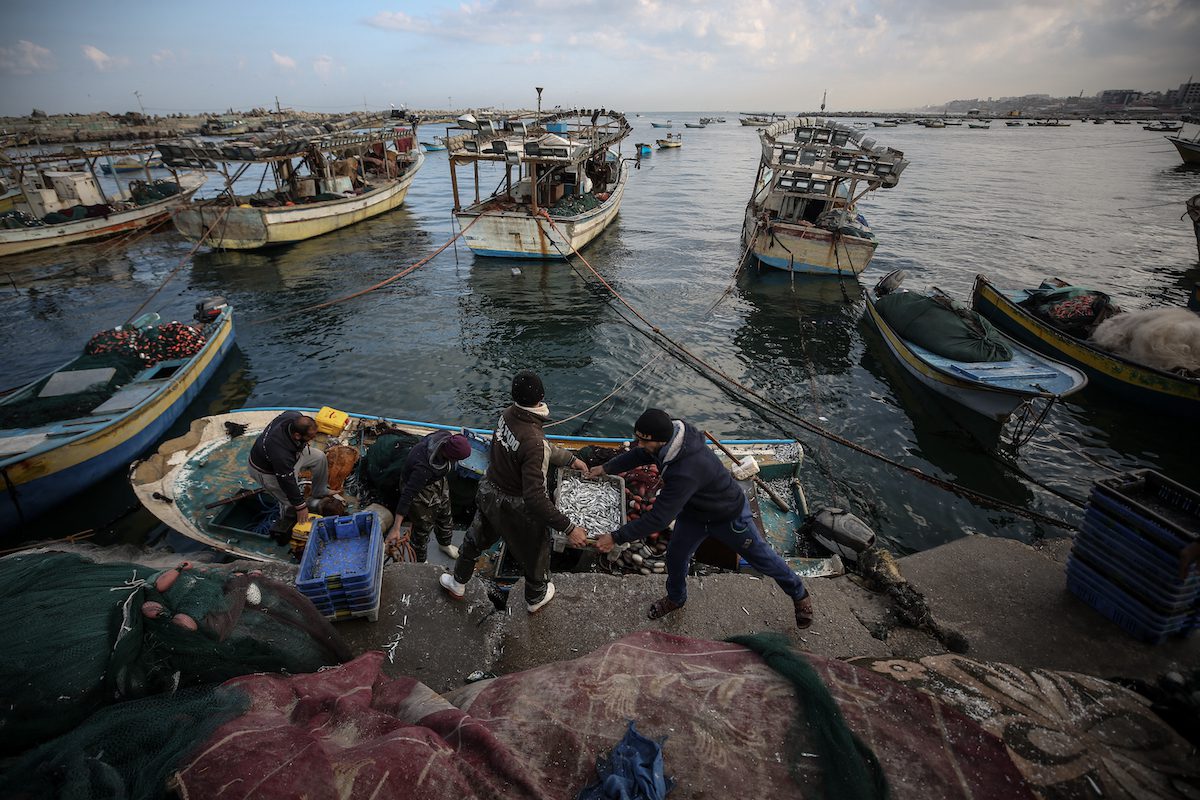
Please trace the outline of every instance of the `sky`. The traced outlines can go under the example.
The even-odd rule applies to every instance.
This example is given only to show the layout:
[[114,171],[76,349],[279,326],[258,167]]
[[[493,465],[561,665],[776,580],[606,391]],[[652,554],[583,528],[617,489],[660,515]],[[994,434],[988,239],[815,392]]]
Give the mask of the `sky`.
[[480,0],[472,2],[327,2],[255,0],[120,2],[58,0],[52,4],[0,0],[0,115],[135,110],[158,114],[212,112],[275,106],[330,112],[390,108],[533,108],[536,86],[545,87],[544,106],[602,106],[628,111],[816,110],[825,91],[829,111],[910,109],[964,99],[1040,94],[1092,96],[1105,89],[1167,90],[1200,75],[1200,0],[845,0],[839,4],[806,0]]

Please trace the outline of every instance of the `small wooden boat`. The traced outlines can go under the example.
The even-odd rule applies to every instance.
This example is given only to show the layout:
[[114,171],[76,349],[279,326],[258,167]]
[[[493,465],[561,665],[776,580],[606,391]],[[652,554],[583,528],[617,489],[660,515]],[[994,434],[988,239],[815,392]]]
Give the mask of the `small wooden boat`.
[[[883,278],[875,287],[876,300],[865,292],[868,316],[883,338],[888,349],[905,370],[925,386],[973,411],[998,422],[1003,422],[1024,404],[1038,400],[1058,400],[1083,388],[1088,378],[1078,369],[1039,355],[1018,343],[1004,337],[1012,358],[992,361],[972,361],[946,357],[903,336],[888,321],[877,305],[887,295],[903,296],[894,291],[903,276],[902,271],[894,271]],[[932,296],[935,300],[953,302],[935,290]]]
[[653,148],[650,144],[644,143],[639,143],[635,144],[636,151],[641,155],[649,155],[653,152]]
[[857,211],[857,201],[875,189],[895,186],[907,164],[902,152],[878,145],[861,131],[835,121],[815,118],[790,118],[771,124],[760,133],[760,162],[742,227],[742,247],[764,266],[791,272],[833,276],[859,274],[869,263],[878,244],[864,216]]
[[1023,126],[1023,123],[1019,121],[1008,121],[1004,124],[1009,127],[1019,127]]
[[682,146],[682,134],[668,134],[665,138],[656,140],[656,144],[659,149],[678,148]]
[[1112,120],[1113,124],[1118,125],[1127,125],[1132,124],[1132,121],[1128,120]]
[[423,149],[428,152],[444,151],[448,149],[444,143],[436,139],[433,141],[421,141],[420,144]]
[[684,123],[685,128],[698,129],[702,129],[706,127],[706,125],[702,123]]
[[874,121],[873,124],[875,127],[882,128],[891,128],[898,127],[898,123],[890,121]]
[[655,128],[661,128],[668,129],[673,127],[671,121],[668,121],[664,123],[651,122],[651,126]]
[[[245,466],[249,451],[258,433],[285,408],[239,410],[194,420],[187,435],[161,444],[156,454],[130,467],[130,481],[140,502],[162,522],[182,534],[229,555],[263,561],[291,561],[287,548],[260,531],[262,519],[271,509],[255,496],[238,495],[240,491],[253,488]],[[791,439],[729,439],[722,442],[739,459],[751,454],[760,465],[760,477],[767,481],[787,481],[791,487],[787,512],[758,496],[753,484],[743,484],[763,525],[764,534],[798,573],[805,576],[840,574],[843,568],[839,557],[813,558],[787,556],[796,550],[807,508],[797,477],[803,456],[799,444]],[[390,428],[418,438],[439,429],[463,432],[471,441],[473,452],[451,475],[451,498],[462,495],[473,498],[475,484],[487,470],[491,430],[352,414],[338,441],[364,453],[380,432]],[[628,444],[628,439],[547,435],[549,442],[575,451],[588,446],[618,448]],[[348,511],[359,510],[353,480],[340,492],[349,504]],[[320,433],[313,445],[327,450],[336,440]],[[236,497],[240,498],[210,509],[211,504]],[[316,415],[316,409],[293,409]],[[231,437],[229,428],[245,432]],[[728,457],[713,448],[729,464]]]
[[1182,129],[1182,123],[1173,123],[1165,122],[1158,122],[1143,126],[1143,130],[1147,131],[1167,133],[1177,132]]
[[[564,260],[599,236],[617,215],[630,172],[619,147],[633,129],[624,115],[616,110],[570,110],[540,116],[539,121],[461,117],[447,139],[455,215],[468,246],[477,255],[491,257]],[[458,172],[464,166],[472,167],[471,180],[474,202],[464,203]],[[490,171],[481,174],[481,165],[503,172],[499,184]],[[481,195],[490,188],[491,195]]]
[[1100,349],[1088,341],[1063,332],[1029,312],[1018,303],[1030,297],[1030,291],[1022,289],[999,290],[983,275],[977,275],[972,296],[973,308],[1012,338],[1052,358],[1060,360],[1085,372],[1094,386],[1144,408],[1194,419],[1200,411],[1200,380],[1141,364],[1119,355]]
[[[235,341],[232,311],[222,300],[202,303],[198,315],[204,344],[190,356],[161,360],[146,368],[127,357],[80,356],[49,374],[0,399],[0,472],[4,479],[0,489],[0,532],[13,532],[114,471],[125,468],[130,461],[161,438],[216,371]],[[157,322],[157,315],[149,315],[132,324],[143,330]],[[132,375],[126,382],[118,386],[123,374]]]
[[[1191,137],[1177,136],[1170,136],[1164,137],[1174,145],[1185,164],[1200,164],[1200,127],[1197,127],[1195,133]],[[1184,120],[1200,126],[1200,118],[1189,118]]]
[[973,129],[990,129],[990,123],[968,123],[968,128]]
[[194,171],[172,172],[171,178],[138,180],[120,184],[118,193],[110,197],[102,187],[97,172],[103,161],[132,152],[145,153],[145,147],[136,149],[104,149],[16,155],[0,159],[12,179],[14,189],[8,194],[6,217],[0,224],[0,256],[8,256],[53,247],[90,241],[137,230],[165,221],[175,209],[185,204],[206,181],[204,173]]
[[141,172],[148,169],[160,169],[163,165],[160,158],[152,158],[143,161],[137,158],[120,158],[107,162],[101,162],[100,167],[103,174]]

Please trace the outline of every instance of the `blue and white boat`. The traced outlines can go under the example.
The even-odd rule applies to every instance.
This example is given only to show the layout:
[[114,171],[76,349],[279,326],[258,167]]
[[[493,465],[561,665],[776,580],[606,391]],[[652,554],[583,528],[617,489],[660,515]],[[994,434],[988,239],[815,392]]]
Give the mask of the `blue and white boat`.
[[[80,356],[0,400],[0,533],[11,533],[113,472],[125,469],[131,460],[158,441],[210,379],[234,344],[233,310],[222,302],[209,305],[202,325],[203,345],[189,357],[163,360],[133,373],[131,379],[121,385],[119,368],[95,366],[95,356]],[[158,321],[153,313],[132,324],[144,331]]]
[[672,124],[670,120],[666,121],[668,122],[662,123],[652,122],[651,126],[655,128],[673,128]]
[[[1003,422],[1024,404],[1039,400],[1056,401],[1084,388],[1088,377],[1076,368],[1038,354],[995,330],[972,311],[935,290],[928,296],[897,291],[904,272],[897,270],[884,277],[875,287],[876,300],[865,292],[868,316],[881,335],[889,351],[906,371],[926,387],[992,420]],[[961,317],[965,314],[972,316],[964,322],[959,339],[983,345],[998,355],[989,360],[970,360],[945,354],[957,351],[950,342],[931,342],[938,330],[927,315],[913,326],[925,326],[924,346],[914,341],[914,327],[905,328],[903,336],[897,329],[896,316],[876,305],[886,297],[897,298],[903,296],[931,300]]]

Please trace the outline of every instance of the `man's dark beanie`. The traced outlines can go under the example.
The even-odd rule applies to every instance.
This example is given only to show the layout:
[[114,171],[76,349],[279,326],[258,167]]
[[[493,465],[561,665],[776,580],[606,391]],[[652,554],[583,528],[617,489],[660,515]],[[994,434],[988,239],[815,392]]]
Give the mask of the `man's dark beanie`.
[[525,370],[518,373],[514,378],[512,384],[512,399],[521,406],[532,407],[536,406],[542,402],[545,395],[543,383],[537,374],[531,371]]
[[665,442],[669,441],[674,431],[674,426],[668,414],[663,410],[652,408],[645,411],[638,419],[635,425],[635,432],[639,433],[655,442]]

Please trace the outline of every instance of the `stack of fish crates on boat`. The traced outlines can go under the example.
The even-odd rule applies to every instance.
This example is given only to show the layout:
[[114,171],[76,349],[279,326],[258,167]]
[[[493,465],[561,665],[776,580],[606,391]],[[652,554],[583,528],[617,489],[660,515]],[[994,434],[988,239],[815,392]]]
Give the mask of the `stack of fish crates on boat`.
[[[558,472],[555,494],[556,505],[573,523],[586,529],[590,539],[621,527],[626,521],[625,482],[621,476],[604,475],[594,478],[573,469],[561,468]],[[553,535],[554,549],[560,553],[565,547],[565,535],[556,531]]]
[[1081,531],[1076,536],[1067,565],[1068,589],[1138,639],[1157,645],[1173,635],[1185,634],[1200,627],[1200,569],[1193,566],[1182,580],[1179,576],[1180,551],[1200,538],[1200,494],[1151,470],[1142,470],[1120,477],[1098,481],[1091,491]]
[[326,618],[336,621],[363,617],[373,622],[378,620],[382,586],[383,540],[379,517],[372,512],[361,512],[349,516],[325,517],[316,520],[305,548],[296,584],[298,590],[306,596]]

